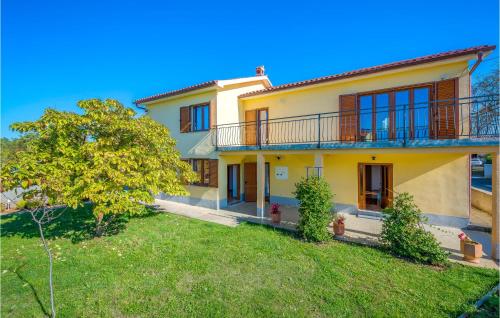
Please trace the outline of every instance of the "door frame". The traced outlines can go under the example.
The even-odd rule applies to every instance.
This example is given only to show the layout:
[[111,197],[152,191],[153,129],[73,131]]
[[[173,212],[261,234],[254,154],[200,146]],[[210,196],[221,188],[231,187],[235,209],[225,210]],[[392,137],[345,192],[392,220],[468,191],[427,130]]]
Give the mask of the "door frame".
[[[227,198],[228,204],[237,202],[241,201],[241,174],[240,170],[241,168],[240,164],[228,164],[227,167]],[[236,169],[237,175],[236,177],[237,179],[236,185],[237,189],[237,197],[230,201],[230,195],[229,197],[230,189],[230,181],[229,177],[230,175],[229,171],[231,170],[234,165],[238,168]]]
[[393,163],[380,163],[362,162],[358,162],[358,167],[357,171],[358,177],[358,182],[357,186],[358,190],[358,209],[366,209],[366,165],[379,166],[388,166],[388,181],[387,179],[388,184],[387,189],[388,187],[388,206],[392,205],[393,200],[394,186],[394,180]]

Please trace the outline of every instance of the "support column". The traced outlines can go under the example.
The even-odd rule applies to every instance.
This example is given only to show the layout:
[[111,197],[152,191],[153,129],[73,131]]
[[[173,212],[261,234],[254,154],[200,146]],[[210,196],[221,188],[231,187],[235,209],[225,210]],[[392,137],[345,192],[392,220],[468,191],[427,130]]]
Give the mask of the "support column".
[[265,159],[263,153],[258,153],[257,156],[257,194],[256,198],[257,212],[257,216],[261,218],[265,217],[264,216],[265,200]]
[[315,153],[314,158],[314,166],[317,167],[321,167],[321,169],[319,169],[318,174],[319,176],[323,176],[324,164],[324,155],[321,153]]
[[500,157],[498,153],[491,153],[492,159],[492,221],[491,244],[491,252],[492,258],[496,260],[500,258],[500,238],[499,225],[500,217],[499,219],[500,207],[499,197],[500,179],[500,174],[499,170],[500,166]]

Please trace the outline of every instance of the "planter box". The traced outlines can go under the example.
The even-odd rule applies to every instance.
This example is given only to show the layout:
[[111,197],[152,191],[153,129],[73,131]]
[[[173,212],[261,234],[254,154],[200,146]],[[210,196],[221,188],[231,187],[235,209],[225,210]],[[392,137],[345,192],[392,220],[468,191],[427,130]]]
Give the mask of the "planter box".
[[344,235],[345,231],[345,224],[339,224],[334,222],[333,227],[334,233],[336,236],[340,236]]
[[281,221],[281,212],[277,212],[279,213],[271,213],[271,217],[272,223],[277,224],[279,224]]
[[463,247],[464,260],[474,263],[479,263],[480,259],[482,256],[482,244],[472,241],[462,241],[464,242]]

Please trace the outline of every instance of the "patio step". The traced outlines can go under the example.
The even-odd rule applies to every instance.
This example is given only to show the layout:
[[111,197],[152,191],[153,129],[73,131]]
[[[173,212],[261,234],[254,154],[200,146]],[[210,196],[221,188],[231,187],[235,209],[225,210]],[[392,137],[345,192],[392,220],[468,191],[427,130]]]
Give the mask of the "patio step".
[[356,212],[356,216],[361,218],[365,218],[381,220],[384,218],[384,214],[380,212],[364,210],[357,210]]

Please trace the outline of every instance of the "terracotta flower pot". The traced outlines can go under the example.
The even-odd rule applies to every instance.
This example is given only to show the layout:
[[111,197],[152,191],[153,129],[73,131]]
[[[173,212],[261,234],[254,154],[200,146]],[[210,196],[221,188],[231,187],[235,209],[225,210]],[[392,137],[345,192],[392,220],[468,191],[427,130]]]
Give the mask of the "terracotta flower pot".
[[464,243],[463,252],[464,256],[463,259],[469,262],[475,263],[479,263],[480,259],[482,255],[482,244],[479,243],[474,241],[469,240],[467,241],[463,241]]
[[340,224],[336,222],[334,222],[333,227],[334,233],[336,236],[340,236],[344,235],[345,229],[345,224],[342,223]]
[[465,240],[460,240],[460,250],[463,255],[464,252],[464,246]]
[[278,213],[271,213],[271,217],[272,223],[277,224],[279,224],[281,221],[281,212],[276,212]]

